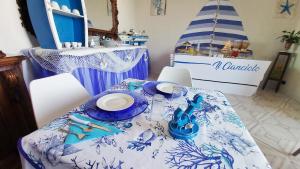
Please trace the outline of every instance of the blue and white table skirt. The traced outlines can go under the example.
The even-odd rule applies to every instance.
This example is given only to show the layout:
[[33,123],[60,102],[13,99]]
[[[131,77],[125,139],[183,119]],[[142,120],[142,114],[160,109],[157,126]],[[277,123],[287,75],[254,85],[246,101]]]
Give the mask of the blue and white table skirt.
[[[194,169],[198,168],[213,169],[242,169],[251,168],[262,169],[271,168],[265,157],[244,125],[228,101],[222,93],[216,91],[204,90],[196,88],[188,88],[187,95],[173,100],[165,99],[159,103],[153,101],[153,97],[147,94],[141,89],[134,91],[145,96],[150,104],[144,113],[130,120],[118,122],[110,122],[109,124],[125,131],[119,134],[86,141],[70,145],[64,145],[64,140],[66,135],[57,130],[66,124],[67,120],[66,116],[57,119],[46,126],[20,139],[18,147],[21,154],[30,164],[36,168],[59,168],[98,169],[102,168],[109,169],[150,169],[155,168]],[[186,99],[192,99],[195,94],[201,94],[204,99],[201,110],[194,111],[197,117],[197,121],[200,125],[200,131],[195,139],[190,141],[175,140],[168,134],[168,122],[177,106],[186,104]],[[110,90],[122,90],[127,89],[127,82],[113,88]]]
[[23,50],[22,54],[30,58],[35,79],[46,77],[62,73],[72,73],[81,83],[92,96],[96,95],[106,90],[110,87],[119,83],[128,78],[132,78],[144,80],[148,78],[149,66],[149,52],[145,46],[141,46],[139,47],[129,47],[107,48],[89,48],[66,50],[55,50],[36,48]]

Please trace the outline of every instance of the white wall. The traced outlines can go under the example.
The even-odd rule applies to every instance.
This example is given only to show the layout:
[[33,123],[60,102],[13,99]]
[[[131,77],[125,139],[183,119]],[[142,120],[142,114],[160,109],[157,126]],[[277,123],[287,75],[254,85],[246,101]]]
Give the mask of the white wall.
[[[150,16],[150,4],[151,0],[131,0],[136,2],[136,31],[145,30],[150,36],[150,40],[148,43],[152,60],[152,75],[156,76],[160,73],[161,68],[169,63],[169,55],[172,51],[177,41],[190,22],[196,15],[201,8],[209,0],[167,0],[167,12],[166,16]],[[276,0],[231,0],[236,9],[243,21],[244,27],[251,43],[250,47],[254,50],[255,58],[268,59],[272,59],[281,48],[282,50],[282,45],[276,37],[280,36],[281,31],[286,29],[289,30],[295,28],[297,17],[290,19],[281,19],[275,18]],[[127,21],[131,19],[128,17]],[[120,21],[121,23],[126,21]],[[119,2],[124,0],[119,0]]]
[[32,43],[25,30],[22,26],[21,23],[20,16],[18,11],[18,7],[15,0],[1,0],[0,11],[0,19],[1,23],[0,30],[0,49],[4,51],[5,53],[10,54],[18,54],[21,49],[28,48],[32,47]]
[[[0,50],[11,56],[18,55],[21,49],[30,48],[32,47],[34,42],[31,41],[31,39],[21,24],[20,15],[18,11],[18,7],[15,0],[1,0],[0,11],[0,19],[1,23],[0,30]],[[25,61],[23,64],[23,70],[24,78],[27,84],[32,78],[30,67]]]
[[200,9],[203,3],[199,0],[167,0],[167,10],[165,16],[150,16],[150,0],[136,0],[137,7],[136,12],[136,19],[137,17],[136,26],[136,30],[140,31],[142,30],[146,30],[146,33],[149,35],[150,39],[147,44],[149,48],[151,57],[151,76],[155,78],[159,73],[162,67],[169,64],[169,57],[170,53],[174,50],[175,45],[180,36],[184,31],[188,25],[190,21],[194,18]]
[[127,31],[136,27],[136,18],[137,12],[136,14],[137,4],[137,0],[118,0],[117,5],[118,5],[118,9],[119,13],[118,12],[119,28],[118,26],[119,32]]

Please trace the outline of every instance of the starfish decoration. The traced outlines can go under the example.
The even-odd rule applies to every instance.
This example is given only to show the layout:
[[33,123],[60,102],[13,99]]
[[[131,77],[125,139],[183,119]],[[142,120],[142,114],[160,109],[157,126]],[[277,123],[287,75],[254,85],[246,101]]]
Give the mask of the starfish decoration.
[[285,4],[281,4],[281,7],[282,9],[280,13],[282,14],[286,12],[290,15],[291,15],[291,12],[290,7],[291,9],[294,5],[295,7],[295,4],[290,4],[289,0],[286,0]]

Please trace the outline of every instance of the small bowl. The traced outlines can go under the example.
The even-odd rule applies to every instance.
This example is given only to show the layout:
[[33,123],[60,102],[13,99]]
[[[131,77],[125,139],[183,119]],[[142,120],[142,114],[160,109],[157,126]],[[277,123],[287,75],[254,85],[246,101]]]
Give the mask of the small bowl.
[[62,5],[61,10],[65,12],[70,12],[70,10],[66,5]]
[[59,5],[56,1],[52,1],[51,4],[52,8],[55,9],[60,10],[60,6]]
[[80,13],[78,9],[74,9],[73,8],[72,13],[76,15],[80,15]]
[[64,45],[65,48],[71,48],[71,43],[69,42],[65,42]]

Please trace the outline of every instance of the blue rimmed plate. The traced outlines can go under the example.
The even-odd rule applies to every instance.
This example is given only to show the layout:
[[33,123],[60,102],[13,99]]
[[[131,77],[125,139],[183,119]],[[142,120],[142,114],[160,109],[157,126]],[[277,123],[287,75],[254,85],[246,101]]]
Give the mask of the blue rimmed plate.
[[187,94],[188,90],[184,87],[182,87],[182,91],[178,93],[173,94],[169,94],[162,92],[158,90],[157,89],[157,85],[164,83],[171,83],[169,82],[164,82],[153,81],[149,82],[143,85],[143,90],[150,95],[161,94],[168,98],[172,98],[170,97],[177,98],[183,96],[185,96]]
[[[96,96],[86,104],[85,108],[87,112],[87,115],[97,120],[106,121],[118,121],[127,120],[132,118],[140,114],[145,111],[148,105],[148,103],[147,99],[143,96],[133,92],[125,91],[121,90],[123,91],[110,91],[104,92]],[[116,93],[120,93],[130,95],[133,99],[134,97],[134,103],[129,107],[125,109],[116,111],[108,111],[98,108],[96,104],[98,99],[107,95],[111,94],[115,94]]]

